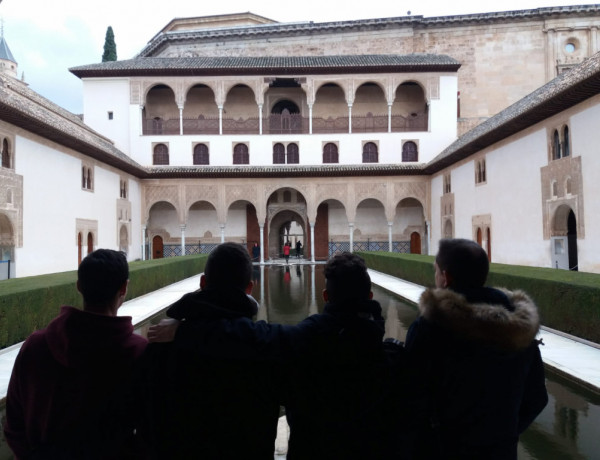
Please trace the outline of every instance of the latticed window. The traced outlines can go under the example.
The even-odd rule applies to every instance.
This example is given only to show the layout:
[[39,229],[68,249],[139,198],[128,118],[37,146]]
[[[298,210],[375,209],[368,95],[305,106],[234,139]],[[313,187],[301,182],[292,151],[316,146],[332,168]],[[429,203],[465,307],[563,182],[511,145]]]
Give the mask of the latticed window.
[[451,175],[448,173],[443,176],[443,182],[444,194],[452,193],[451,192]]
[[476,161],[475,166],[476,169],[475,174],[475,184],[487,182],[486,181],[486,167],[485,158],[480,160]]
[[236,144],[234,148],[233,157],[233,164],[249,164],[249,155],[248,146],[244,144]]
[[560,138],[559,134],[557,130],[555,130],[553,134],[553,142],[552,155],[552,159],[556,160],[561,158],[561,151]]
[[4,139],[2,143],[2,150],[1,154],[2,160],[2,167],[9,168],[11,167],[11,157],[8,140]]
[[294,143],[290,143],[287,147],[287,163],[290,164],[298,164],[299,162],[299,149],[298,145]]
[[570,150],[569,141],[570,143],[569,134],[569,130],[567,126],[565,126],[563,130],[563,142],[562,157],[566,157],[570,155]]
[[209,150],[207,145],[203,144],[198,144],[194,147],[193,158],[193,165],[209,165]]
[[153,160],[153,165],[169,165],[169,154],[168,147],[164,144],[158,144],[154,147]]
[[363,152],[362,159],[363,163],[378,163],[378,152],[376,143],[369,142],[364,144],[363,148]]
[[285,162],[285,149],[284,145],[280,143],[276,143],[273,147],[273,164],[284,164]]
[[418,151],[416,143],[411,141],[408,141],[403,144],[402,151],[402,162],[418,162]]
[[336,144],[332,143],[327,143],[323,149],[323,163],[339,163],[338,148]]

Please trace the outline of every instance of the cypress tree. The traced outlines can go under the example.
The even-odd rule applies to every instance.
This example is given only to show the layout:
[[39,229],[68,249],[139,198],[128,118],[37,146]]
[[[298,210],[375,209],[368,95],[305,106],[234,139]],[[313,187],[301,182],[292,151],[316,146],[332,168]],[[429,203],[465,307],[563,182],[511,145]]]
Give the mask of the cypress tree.
[[115,43],[113,30],[111,26],[108,26],[106,33],[104,47],[104,52],[102,58],[102,62],[113,61],[117,61],[117,54],[116,43]]

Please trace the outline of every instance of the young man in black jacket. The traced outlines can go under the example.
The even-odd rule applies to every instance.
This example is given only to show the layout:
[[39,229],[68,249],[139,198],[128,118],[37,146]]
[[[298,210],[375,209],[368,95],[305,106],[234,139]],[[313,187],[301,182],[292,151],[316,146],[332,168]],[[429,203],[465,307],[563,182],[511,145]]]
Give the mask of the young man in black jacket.
[[539,318],[536,306],[528,296],[520,291],[511,291],[484,287],[489,268],[488,256],[479,245],[472,241],[460,239],[442,239],[434,266],[436,289],[428,289],[422,295],[419,306],[421,315],[410,327],[405,345],[409,357],[418,362],[428,384],[430,400],[429,417],[432,425],[423,428],[418,458],[431,459],[457,459],[516,460],[519,435],[530,425],[547,403],[543,365],[535,337],[539,328]]
[[[410,418],[397,402],[405,399],[401,395],[405,382],[401,348],[383,343],[384,327],[380,304],[372,300],[371,283],[364,261],[358,256],[346,253],[332,258],[325,267],[326,288],[324,292],[325,305],[323,313],[311,316],[295,326],[282,326],[261,321],[254,323],[248,318],[230,318],[209,322],[182,321],[153,328],[148,335],[151,341],[170,341],[174,336],[174,343],[185,352],[210,356],[222,363],[246,358],[248,364],[276,365],[278,378],[271,381],[272,396],[277,396],[286,409],[290,433],[287,459],[342,459],[396,458],[395,452],[405,450],[402,423]],[[251,451],[246,451],[245,458],[256,458]]]

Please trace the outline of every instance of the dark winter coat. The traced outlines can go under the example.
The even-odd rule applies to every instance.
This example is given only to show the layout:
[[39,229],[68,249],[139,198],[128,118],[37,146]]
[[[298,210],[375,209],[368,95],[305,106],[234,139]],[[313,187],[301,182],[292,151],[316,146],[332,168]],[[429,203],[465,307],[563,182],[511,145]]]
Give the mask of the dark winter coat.
[[[148,442],[152,458],[163,459],[186,459],[195,458],[218,459],[273,459],[279,408],[277,377],[273,363],[248,360],[242,355],[246,346],[237,334],[229,339],[208,338],[215,348],[228,352],[227,359],[205,353],[194,347],[187,347],[182,333],[170,344],[149,344],[146,356],[145,394],[146,404],[143,436]],[[241,291],[216,291],[206,290],[187,294],[169,308],[166,315],[183,321],[179,329],[203,330],[211,335],[225,319],[235,328],[239,323],[247,321],[256,313],[256,305]]]
[[543,366],[535,337],[539,328],[539,319],[536,306],[527,295],[519,291],[513,292],[488,288],[482,288],[461,293],[446,289],[427,290],[422,295],[419,306],[421,315],[410,328],[406,342],[407,353],[418,362],[426,376],[431,400],[429,411],[431,425],[422,430],[421,458],[440,459],[481,459],[516,460],[518,437],[544,408],[547,403]]
[[130,317],[115,317],[99,315],[64,306],[59,315],[45,329],[33,333],[22,346],[15,362],[7,395],[5,437],[17,458],[59,459],[124,459],[134,455],[133,435],[135,410],[133,406],[132,385],[134,365],[146,347],[146,339],[134,334]]

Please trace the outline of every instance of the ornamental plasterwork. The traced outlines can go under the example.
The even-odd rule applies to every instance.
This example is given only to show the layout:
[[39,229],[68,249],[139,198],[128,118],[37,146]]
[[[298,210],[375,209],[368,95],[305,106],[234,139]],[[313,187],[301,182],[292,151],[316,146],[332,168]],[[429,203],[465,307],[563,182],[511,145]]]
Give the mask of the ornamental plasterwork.
[[362,201],[366,199],[375,199],[380,200],[381,204],[385,206],[387,193],[385,184],[381,183],[357,183],[354,188],[355,192],[355,202],[359,204]]
[[186,198],[185,202],[187,210],[194,203],[200,201],[208,201],[216,208],[218,204],[219,189],[216,184],[211,186],[205,185],[186,185],[184,189],[184,193]]
[[14,173],[14,171],[6,168],[0,168],[0,213],[7,217],[12,227],[12,235],[8,236],[5,234],[0,235],[2,240],[2,244],[6,244],[5,240],[11,239],[10,245],[17,247],[23,247],[23,176]]
[[146,212],[146,221],[149,217],[149,211],[154,204],[162,201],[167,202],[174,206],[179,215],[179,186],[148,186],[144,187],[145,204]]
[[138,81],[132,81],[130,84],[130,103],[133,104],[138,105],[142,105],[144,101],[142,101],[141,96],[142,92],[141,83]]
[[225,202],[228,208],[233,202],[241,200],[251,202],[256,208],[257,206],[256,187],[253,185],[226,185],[225,188]]
[[318,197],[318,203],[314,203],[317,205],[329,199],[334,199],[340,202],[345,206],[348,204],[346,203],[347,191],[348,189],[346,184],[317,184],[315,196]]
[[291,211],[296,213],[306,220],[307,215],[306,210],[306,206],[302,203],[285,203],[283,204],[277,204],[269,205],[267,209],[267,218],[269,222],[269,226],[272,218],[280,212],[285,211]]
[[421,202],[421,203],[425,208],[427,201],[427,184],[424,182],[400,182],[395,184],[394,185],[394,202],[398,203],[404,199],[409,198],[414,198]]

